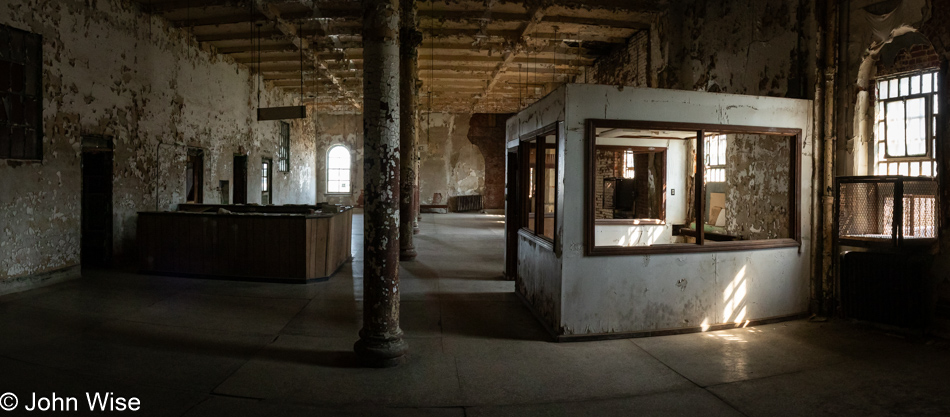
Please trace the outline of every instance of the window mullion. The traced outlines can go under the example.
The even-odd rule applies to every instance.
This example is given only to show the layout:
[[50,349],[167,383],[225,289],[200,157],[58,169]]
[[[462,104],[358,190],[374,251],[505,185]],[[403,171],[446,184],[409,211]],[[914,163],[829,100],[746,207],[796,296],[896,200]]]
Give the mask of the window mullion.
[[705,175],[704,168],[705,162],[701,159],[705,159],[705,151],[704,147],[705,133],[704,129],[697,131],[696,147],[697,163],[695,164],[694,195],[694,206],[696,225],[696,244],[700,245],[704,244],[704,229],[705,183],[704,179]]
[[534,233],[539,236],[543,235],[544,217],[544,184],[545,154],[543,137],[536,137],[534,145],[536,150],[535,189],[535,226]]

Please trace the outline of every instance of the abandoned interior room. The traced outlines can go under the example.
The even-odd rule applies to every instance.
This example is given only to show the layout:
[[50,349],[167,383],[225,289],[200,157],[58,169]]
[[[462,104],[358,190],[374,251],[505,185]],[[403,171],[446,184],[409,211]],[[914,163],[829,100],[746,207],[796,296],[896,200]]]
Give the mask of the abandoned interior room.
[[0,8],[0,408],[12,414],[132,412],[150,415],[424,415],[428,416],[621,415],[811,416],[818,415],[950,415],[950,255],[950,139],[948,80],[950,2],[935,0],[134,0],[5,0]]

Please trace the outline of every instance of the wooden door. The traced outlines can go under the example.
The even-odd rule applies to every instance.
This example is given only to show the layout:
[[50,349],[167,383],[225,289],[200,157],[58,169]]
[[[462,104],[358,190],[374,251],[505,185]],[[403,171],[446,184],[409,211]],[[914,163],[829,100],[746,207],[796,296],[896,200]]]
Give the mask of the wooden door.
[[247,163],[248,159],[247,155],[235,155],[233,161],[234,170],[233,175],[233,204],[247,204]]

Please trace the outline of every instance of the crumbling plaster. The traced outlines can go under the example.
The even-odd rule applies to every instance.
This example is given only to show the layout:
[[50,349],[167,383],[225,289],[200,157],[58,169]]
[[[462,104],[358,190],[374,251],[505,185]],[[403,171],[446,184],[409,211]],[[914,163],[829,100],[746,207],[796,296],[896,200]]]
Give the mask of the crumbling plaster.
[[788,137],[771,135],[753,134],[727,134],[725,207],[726,208],[725,227],[727,233],[745,239],[766,239],[789,238],[789,201],[790,157]]
[[[260,202],[260,166],[262,156],[277,157],[277,122],[256,122],[253,110],[257,105],[254,77],[242,66],[195,43],[187,30],[172,28],[162,19],[145,15],[126,0],[59,1],[17,0],[0,6],[0,23],[36,33],[43,36],[43,88],[44,156],[42,162],[8,162],[0,165],[0,212],[0,233],[4,234],[0,256],[0,280],[74,266],[80,262],[81,188],[81,136],[88,134],[109,135],[115,143],[113,192],[115,256],[119,259],[133,255],[136,211],[172,209],[184,200],[184,162],[188,147],[202,147],[205,153],[204,192],[205,202],[219,202],[218,180],[229,180],[233,188],[231,155],[243,151],[249,155],[248,184],[249,202]],[[313,203],[313,141],[303,137],[307,132],[301,123],[292,124],[291,172],[274,174],[275,203]],[[262,105],[290,105],[292,99],[269,88],[262,96]]]
[[508,115],[494,115],[496,126],[490,126],[488,115],[433,113],[421,115],[419,119],[420,181],[420,200],[422,205],[436,205],[449,204],[449,197],[479,194],[485,196],[485,208],[503,208],[504,178],[504,120]]

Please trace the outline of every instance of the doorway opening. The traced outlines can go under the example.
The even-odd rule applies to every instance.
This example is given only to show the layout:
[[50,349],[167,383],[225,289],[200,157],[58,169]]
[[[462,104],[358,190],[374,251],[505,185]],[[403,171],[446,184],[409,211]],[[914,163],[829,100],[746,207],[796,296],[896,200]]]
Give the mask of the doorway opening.
[[262,181],[261,188],[262,192],[261,203],[263,205],[268,205],[272,204],[272,171],[272,159],[268,158],[262,158],[262,175],[261,177]]
[[189,148],[188,152],[186,168],[186,203],[203,203],[203,150],[199,148]]
[[111,268],[113,255],[113,151],[112,140],[103,136],[91,135],[83,137],[83,149],[81,159],[82,182],[81,243],[81,268]]
[[247,155],[234,155],[233,164],[234,169],[233,174],[233,204],[247,204],[247,163],[248,159]]

